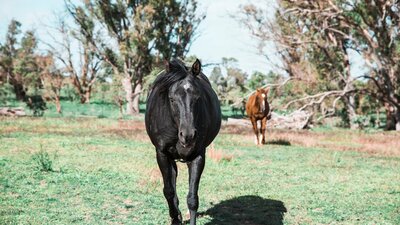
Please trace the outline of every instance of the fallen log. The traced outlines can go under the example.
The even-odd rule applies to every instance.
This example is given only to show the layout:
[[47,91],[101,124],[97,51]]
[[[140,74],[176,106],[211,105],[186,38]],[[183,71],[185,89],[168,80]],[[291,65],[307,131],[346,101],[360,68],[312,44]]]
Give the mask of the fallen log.
[[24,108],[20,107],[16,108],[4,107],[5,108],[0,108],[0,116],[26,116],[26,114]]
[[[267,121],[267,128],[290,129],[298,129],[296,130],[304,129],[308,128],[310,125],[312,115],[313,114],[305,111],[296,111],[292,113],[287,115],[281,115],[277,113],[273,112],[271,114],[271,119]],[[228,118],[228,120],[223,124],[226,125],[230,125],[247,126],[251,127],[251,123],[249,119],[240,119]]]

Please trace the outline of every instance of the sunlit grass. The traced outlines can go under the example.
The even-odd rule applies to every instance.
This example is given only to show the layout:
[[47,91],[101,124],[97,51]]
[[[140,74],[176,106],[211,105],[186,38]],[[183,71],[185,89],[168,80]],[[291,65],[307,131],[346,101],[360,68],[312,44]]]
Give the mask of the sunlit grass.
[[[381,134],[367,134],[347,132],[293,132],[277,131],[269,132],[267,140],[277,143],[255,147],[251,130],[223,127],[213,146],[214,152],[209,152],[200,187],[200,213],[199,224],[266,224],[270,221],[288,224],[400,224],[400,159],[394,154],[369,154],[343,149],[345,145],[353,146],[375,144],[380,148]],[[167,224],[169,220],[167,207],[162,192],[162,181],[155,159],[155,151],[145,133],[142,116],[128,120],[84,118],[0,118],[0,224]],[[181,212],[186,213],[187,167],[179,162],[178,190]],[[32,157],[41,152],[45,152],[52,163],[52,171],[39,171],[36,162]],[[394,140],[399,135],[390,133],[381,137]],[[283,222],[280,216],[283,212]]]

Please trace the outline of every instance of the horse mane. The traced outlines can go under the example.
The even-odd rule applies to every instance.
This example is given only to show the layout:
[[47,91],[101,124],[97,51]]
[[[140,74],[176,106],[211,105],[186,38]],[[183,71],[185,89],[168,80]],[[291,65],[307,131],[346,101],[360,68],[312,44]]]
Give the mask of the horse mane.
[[[156,89],[160,92],[158,93],[163,93],[167,92],[170,86],[176,82],[181,80],[185,78],[187,75],[188,69],[182,61],[177,59],[173,59],[169,64],[168,69],[164,70],[160,75],[158,75],[150,89],[149,94],[154,90]],[[202,73],[201,73],[197,76],[202,80],[204,80],[207,84],[211,86],[211,84],[208,78]]]
[[155,80],[151,89],[157,89],[162,93],[166,92],[169,88],[170,86],[176,82],[185,78],[187,74],[187,69],[185,65],[180,60],[174,59],[169,63],[169,67],[167,72],[166,70],[158,76]]

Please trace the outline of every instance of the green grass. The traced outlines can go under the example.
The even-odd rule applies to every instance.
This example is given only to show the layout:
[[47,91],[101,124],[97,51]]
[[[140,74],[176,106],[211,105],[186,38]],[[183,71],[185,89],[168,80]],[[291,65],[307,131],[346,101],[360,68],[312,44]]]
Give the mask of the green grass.
[[[43,117],[60,118],[60,117],[69,118],[87,117],[100,118],[105,118],[120,119],[118,118],[130,119],[130,116],[122,115],[120,114],[119,109],[117,105],[111,102],[105,102],[101,100],[95,99],[89,104],[82,104],[77,101],[71,101],[65,100],[61,101],[62,110],[61,114],[57,113],[56,108],[54,103],[50,102],[46,102],[46,106],[47,108],[44,112]],[[17,101],[14,99],[9,99],[4,103],[0,102],[0,107],[20,107],[24,108],[27,115],[32,117],[33,111],[28,108],[24,102]],[[139,107],[141,112],[144,112],[145,108],[145,104],[140,104]],[[125,110],[125,107],[122,109]]]
[[[167,224],[169,220],[168,209],[162,193],[162,183],[156,162],[154,149],[146,135],[141,116],[128,120],[119,120],[104,118],[0,118],[0,224]],[[396,157],[381,157],[355,152],[310,148],[276,143],[258,147],[253,145],[253,136],[245,134],[235,134],[224,128],[213,144],[216,150],[233,156],[231,160],[216,161],[208,157],[200,186],[200,217],[197,224],[269,224],[265,221],[278,224],[400,224],[400,159]],[[179,163],[178,191],[181,211],[186,214],[187,174],[186,165]],[[42,155],[42,161],[51,163],[51,170],[46,171],[38,167],[37,154]]]
[[[54,103],[50,102],[46,102],[46,106],[47,108],[44,112],[43,117],[60,118],[60,117],[69,118],[89,117],[98,118],[105,118],[118,119],[122,117],[124,119],[131,119],[131,116],[121,115],[118,106],[112,102],[106,102],[100,99],[94,99],[88,104],[82,104],[77,101],[61,100],[62,114],[57,113],[56,108]],[[24,108],[27,115],[32,117],[33,111],[29,109],[25,103],[11,98],[4,102],[0,102],[0,107],[20,107]],[[222,109],[223,118],[226,119],[230,117],[242,118],[244,116],[239,110],[233,111],[231,107],[227,106],[223,106]],[[139,106],[141,114],[145,111],[145,104],[141,103]],[[125,105],[122,109],[125,110]]]

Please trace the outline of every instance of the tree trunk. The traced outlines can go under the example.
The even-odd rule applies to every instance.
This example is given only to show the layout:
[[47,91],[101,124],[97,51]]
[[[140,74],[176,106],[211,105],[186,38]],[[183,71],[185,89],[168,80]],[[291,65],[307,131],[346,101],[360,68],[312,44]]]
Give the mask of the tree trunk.
[[[389,130],[393,130],[400,131],[400,108],[399,108],[395,106],[390,106],[388,111],[386,111],[386,116],[389,116],[388,120],[390,120],[389,124],[387,121],[386,125],[386,129]],[[389,111],[389,115],[388,113]]]
[[377,118],[375,122],[375,127],[378,128],[379,128],[381,124],[380,115],[380,110],[378,106],[376,109],[376,118]]
[[395,111],[393,106],[392,106],[388,103],[384,103],[384,105],[386,112],[386,123],[385,130],[395,130],[396,128],[396,124]]
[[399,110],[395,110],[397,111],[395,115],[396,120],[395,127],[396,131],[400,131],[400,110],[398,109]]
[[81,92],[80,97],[80,102],[81,104],[85,104],[86,100],[85,95],[84,96]]
[[[350,128],[352,130],[359,129],[359,125],[356,121],[357,116],[355,108],[356,108],[355,103],[354,93],[349,93],[344,96],[344,101],[346,105],[347,116],[348,116]],[[344,79],[345,85],[344,90],[354,89],[351,79],[350,66],[349,56],[347,50],[345,43],[345,40],[341,40],[341,44],[344,55],[343,63],[344,65],[344,71],[345,81]]]
[[119,108],[119,112],[120,112],[119,118],[123,118],[123,101],[121,97],[119,96],[117,96],[115,100],[115,101]]
[[80,99],[81,104],[86,104],[90,103],[91,91],[91,87],[88,87],[84,89],[80,95],[81,97],[81,101]]
[[142,86],[141,82],[138,81],[135,86],[135,89],[133,95],[133,108],[136,114],[139,114],[140,111],[139,106],[139,102],[140,94],[142,90]]
[[85,94],[85,103],[90,103],[91,89],[90,87],[89,87]]
[[354,94],[350,93],[344,97],[344,101],[346,106],[347,115],[349,120],[350,129],[353,130],[357,129],[359,128],[359,124],[356,121],[357,116],[355,108],[355,103]]
[[122,80],[122,84],[124,89],[126,93],[125,97],[127,102],[126,114],[130,115],[134,115],[135,114],[133,98],[133,93],[132,82],[131,84],[132,78],[127,76]]
[[14,82],[16,83],[13,83],[14,90],[16,97],[17,100],[24,101],[26,100],[26,93],[22,84],[18,83]]
[[57,96],[55,97],[55,101],[56,109],[57,113],[61,114],[62,112],[60,100],[59,96]]

